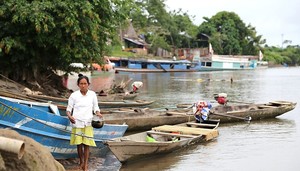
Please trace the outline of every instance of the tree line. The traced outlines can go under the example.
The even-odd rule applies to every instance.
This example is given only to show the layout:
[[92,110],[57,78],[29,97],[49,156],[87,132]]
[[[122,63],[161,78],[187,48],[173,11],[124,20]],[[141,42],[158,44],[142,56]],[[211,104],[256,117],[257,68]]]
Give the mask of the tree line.
[[87,65],[93,62],[101,63],[104,55],[110,55],[110,46],[121,44],[118,30],[127,27],[126,20],[131,19],[135,29],[140,34],[144,35],[146,42],[151,45],[149,50],[153,52],[159,47],[169,50],[173,48],[188,48],[207,47],[210,42],[214,48],[214,52],[220,54],[245,55],[258,55],[259,50],[263,51],[265,60],[277,63],[287,63],[293,65],[299,64],[299,46],[290,46],[283,49],[275,47],[269,47],[265,45],[266,40],[261,35],[257,35],[255,27],[250,25],[245,24],[239,16],[233,12],[221,11],[210,18],[203,17],[205,21],[198,26],[192,23],[194,16],[190,16],[187,11],[180,10],[167,11],[164,0],[88,0],[84,1],[80,0],[6,0],[0,2],[0,69],[3,74],[15,80],[39,80],[41,74],[46,74],[50,71],[60,70],[69,72],[75,69],[70,66],[70,63],[79,62]]

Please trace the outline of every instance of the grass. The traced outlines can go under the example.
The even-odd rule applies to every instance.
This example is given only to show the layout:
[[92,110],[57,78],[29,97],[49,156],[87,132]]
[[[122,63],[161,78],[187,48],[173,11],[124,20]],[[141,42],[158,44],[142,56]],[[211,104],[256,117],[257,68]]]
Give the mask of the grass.
[[157,56],[153,56],[152,54],[144,55],[139,55],[135,53],[123,51],[121,46],[112,46],[111,51],[111,55],[109,55],[115,57],[136,58],[157,59],[165,59],[165,58]]
[[135,55],[131,52],[129,52],[123,51],[121,46],[113,46],[111,50],[111,56],[122,57],[132,57]]

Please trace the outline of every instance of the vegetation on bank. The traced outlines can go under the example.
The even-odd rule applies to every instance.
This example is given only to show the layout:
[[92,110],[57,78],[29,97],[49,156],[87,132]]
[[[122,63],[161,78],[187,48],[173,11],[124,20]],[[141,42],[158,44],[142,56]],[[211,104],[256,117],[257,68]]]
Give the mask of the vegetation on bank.
[[0,2],[0,62],[0,69],[2,74],[18,82],[30,84],[38,88],[42,87],[51,80],[50,78],[55,70],[60,70],[69,72],[75,69],[69,66],[71,63],[78,62],[88,64],[94,61],[101,63],[102,59],[108,48],[107,42],[115,39],[116,31],[115,26],[125,19],[126,15],[122,9],[130,9],[129,7],[131,0],[124,1],[120,0],[105,1],[101,0],[84,1],[64,0],[37,0],[33,1],[25,0],[6,0]]
[[60,0],[6,0],[0,2],[0,70],[2,74],[16,81],[34,85],[40,88],[55,70],[70,72],[74,70],[69,63],[79,62],[87,65],[93,62],[101,63],[104,55],[129,56],[133,54],[121,51],[122,42],[119,37],[120,30],[126,28],[128,19],[131,19],[136,32],[143,37],[149,45],[149,52],[154,54],[159,47],[170,51],[174,48],[188,48],[207,47],[210,42],[214,48],[215,53],[222,54],[245,55],[258,55],[259,50],[263,51],[265,60],[277,63],[286,63],[292,65],[298,65],[300,61],[299,45],[282,48],[266,46],[262,35],[258,35],[254,26],[245,24],[236,13],[223,11],[218,13],[210,18],[204,17],[205,21],[197,27],[193,22],[193,16],[181,10],[167,11],[163,0],[92,0],[88,1]]

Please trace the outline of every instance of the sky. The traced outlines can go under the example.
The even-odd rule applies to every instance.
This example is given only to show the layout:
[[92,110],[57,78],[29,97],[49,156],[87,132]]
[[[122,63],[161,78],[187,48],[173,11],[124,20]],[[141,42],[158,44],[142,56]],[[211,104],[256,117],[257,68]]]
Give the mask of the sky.
[[[191,16],[195,16],[192,22],[196,25],[200,25],[204,21],[202,17],[206,17],[210,18],[216,14],[221,11],[225,11],[232,12],[236,13],[246,25],[250,24],[255,27],[258,35],[262,35],[262,39],[266,39],[266,43],[270,46],[284,47],[288,45],[300,45],[300,0],[166,0],[165,2],[168,11],[181,9],[186,12]],[[292,41],[291,44],[282,44],[283,40],[288,40]]]

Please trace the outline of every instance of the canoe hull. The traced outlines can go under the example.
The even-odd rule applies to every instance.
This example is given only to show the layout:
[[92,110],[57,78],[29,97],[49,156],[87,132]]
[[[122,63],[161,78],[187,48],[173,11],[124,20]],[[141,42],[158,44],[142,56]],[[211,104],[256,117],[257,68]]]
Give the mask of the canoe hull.
[[[134,161],[159,155],[176,151],[191,145],[202,142],[208,141],[218,136],[218,132],[216,129],[219,124],[219,120],[210,124],[198,124],[194,122],[185,123],[176,125],[166,125],[158,127],[153,127],[152,130],[130,135],[120,138],[113,139],[106,142],[111,150],[119,160],[120,162],[124,163]],[[146,140],[151,136],[155,141],[150,142]],[[208,129],[207,125],[212,126]],[[202,128],[203,125],[206,128]]]
[[175,142],[161,143],[157,142],[153,143],[154,142],[136,142],[132,141],[116,142],[109,142],[109,147],[112,152],[113,152],[120,162],[124,163],[126,162],[135,161],[141,159],[152,157],[156,155],[170,153],[190,145],[204,141],[204,137],[198,137],[196,138],[190,139],[186,139],[179,141]]
[[[154,103],[154,101],[136,100],[111,100],[105,99],[105,96],[98,96],[99,101],[98,104],[100,108],[104,108],[119,107],[137,107],[149,105],[153,103]],[[60,104],[66,106],[68,101],[68,99],[66,98],[61,98],[48,96],[42,95],[28,95],[29,97],[34,98],[37,100],[46,101],[51,101],[55,103],[53,104]],[[136,96],[134,95],[130,95],[127,97],[131,98],[130,97],[134,98]],[[104,101],[101,100],[103,97]]]
[[[211,119],[220,119],[222,123],[239,122],[243,120],[236,118],[232,117],[228,117],[230,116],[234,116],[246,118],[247,117],[251,117],[251,121],[256,120],[260,120],[265,119],[274,118],[281,115],[294,109],[296,105],[296,103],[288,102],[284,101],[286,102],[281,101],[281,105],[280,103],[272,102],[265,104],[255,104],[239,105],[217,106],[212,108],[210,112],[212,113],[208,116]],[[214,115],[213,113],[220,114],[228,115],[228,116],[224,116]]]
[[[69,145],[70,139],[71,128],[69,120],[65,117],[59,116],[27,105],[21,104],[0,98],[0,128],[7,128],[14,129],[22,135],[28,136],[48,148],[55,158],[59,158],[60,159],[77,157],[77,153],[76,146]],[[98,148],[91,148],[91,154],[97,156],[102,155],[101,151],[105,150],[104,141],[113,138],[122,137],[124,134],[128,126],[126,125],[117,125],[105,124],[102,128],[98,129],[94,129],[94,138]]]
[[121,124],[126,123],[127,126],[128,124],[128,131],[135,131],[148,130],[152,128],[153,127],[163,125],[171,125],[178,124],[191,121],[193,121],[196,119],[191,115],[187,115],[184,109],[180,112],[174,113],[176,112],[161,111],[145,108],[147,109],[134,109],[130,111],[120,111],[120,113],[103,114],[103,117],[105,121],[105,123],[114,124]]
[[166,70],[160,69],[138,69],[122,68],[116,68],[115,71],[116,73],[125,72],[130,72],[145,73],[158,73],[173,72],[198,72],[198,70],[194,69],[196,70],[180,69],[164,69]]

